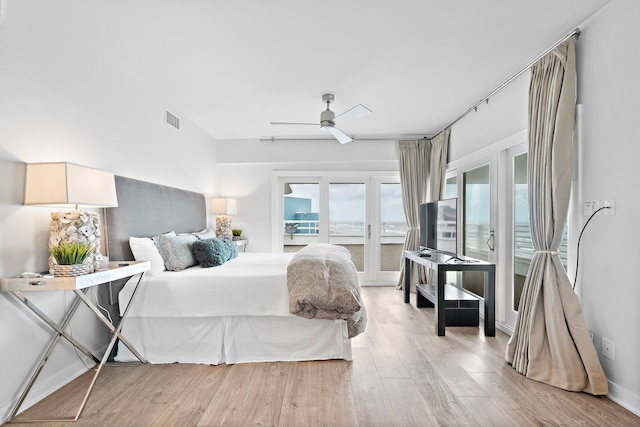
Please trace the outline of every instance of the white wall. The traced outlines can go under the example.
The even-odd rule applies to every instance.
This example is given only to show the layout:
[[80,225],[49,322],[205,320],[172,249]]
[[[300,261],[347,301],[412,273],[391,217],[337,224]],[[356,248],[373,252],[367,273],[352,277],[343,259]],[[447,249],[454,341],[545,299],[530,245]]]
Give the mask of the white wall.
[[[163,123],[164,107],[178,114],[124,72],[110,64],[82,40],[24,1],[5,2],[7,9],[0,31],[0,277],[8,277],[27,271],[45,271],[47,267],[48,222],[51,209],[23,206],[24,162],[68,161],[134,178],[211,194],[215,191],[215,141],[185,117],[181,117],[181,131]],[[0,298],[0,423],[4,421],[31,371],[51,338],[51,333],[4,293]],[[70,346],[65,343],[58,346],[30,397],[29,404],[86,370]],[[105,328],[97,324],[85,309],[72,324],[73,335],[93,350],[101,349],[106,343]],[[61,318],[64,306],[71,303],[73,293],[42,292],[33,297],[45,312],[57,320]]]
[[599,350],[602,336],[613,340],[615,345],[615,360],[600,358],[610,384],[610,394],[640,415],[640,338],[636,328],[640,323],[640,278],[634,265],[640,257],[637,226],[640,215],[640,202],[638,195],[637,161],[640,157],[639,99],[640,87],[637,71],[640,67],[640,58],[636,48],[640,43],[640,30],[637,24],[640,16],[640,2],[633,0],[615,0],[584,25],[580,40],[576,45],[578,72],[578,102],[583,105],[583,147],[582,188],[584,200],[615,199],[617,207],[615,216],[595,217],[583,235],[581,268],[582,304],[585,318]]
[[334,140],[320,141],[286,141],[266,142],[258,140],[217,140],[217,188],[221,196],[230,196],[238,199],[238,214],[232,217],[233,227],[243,229],[243,236],[250,239],[246,252],[271,252],[272,231],[271,212],[272,197],[271,190],[272,171],[398,171],[398,164],[395,141],[355,141],[343,146]]
[[[582,33],[576,45],[578,81],[578,103],[583,105],[582,137],[582,186],[583,200],[615,199],[617,211],[615,216],[601,216],[593,219],[586,230],[581,243],[580,277],[578,285],[586,326],[594,335],[595,346],[599,354],[602,337],[614,340],[615,360],[599,357],[609,382],[610,397],[640,415],[640,337],[636,331],[640,320],[640,278],[634,266],[640,256],[637,227],[640,208],[635,170],[640,153],[640,128],[637,123],[640,116],[638,98],[640,87],[637,71],[640,67],[640,57],[634,50],[640,43],[640,30],[636,24],[640,13],[640,3],[634,0],[614,0],[602,11],[580,26]],[[516,81],[453,127],[451,134],[451,162],[481,149],[486,145],[496,143],[526,128],[528,76],[524,76]]]

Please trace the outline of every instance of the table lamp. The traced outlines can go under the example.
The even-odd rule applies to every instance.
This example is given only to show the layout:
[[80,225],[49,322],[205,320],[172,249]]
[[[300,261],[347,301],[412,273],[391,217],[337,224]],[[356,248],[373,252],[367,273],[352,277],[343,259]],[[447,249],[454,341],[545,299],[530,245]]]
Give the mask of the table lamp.
[[[49,248],[56,246],[63,242],[82,242],[91,244],[93,248],[93,253],[89,258],[90,272],[98,269],[102,256],[100,251],[101,239],[100,219],[98,213],[90,211],[81,210],[81,208],[94,208],[117,207],[117,199],[114,174],[67,162],[52,162],[26,164],[25,191],[25,205],[49,206],[68,210],[51,213],[49,244]],[[52,255],[49,259],[49,267],[51,272],[56,262]]]
[[216,217],[216,237],[224,237],[232,239],[231,217],[229,215],[237,214],[237,200],[230,198],[217,197],[212,199],[211,212],[219,216]]

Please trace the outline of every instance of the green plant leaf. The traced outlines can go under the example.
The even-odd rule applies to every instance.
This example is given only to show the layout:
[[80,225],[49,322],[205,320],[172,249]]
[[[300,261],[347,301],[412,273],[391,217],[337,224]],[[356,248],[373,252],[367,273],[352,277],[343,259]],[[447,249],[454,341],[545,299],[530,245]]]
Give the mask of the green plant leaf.
[[59,245],[49,248],[52,255],[56,260],[59,265],[69,265],[82,264],[93,251],[93,245],[82,242],[61,242]]

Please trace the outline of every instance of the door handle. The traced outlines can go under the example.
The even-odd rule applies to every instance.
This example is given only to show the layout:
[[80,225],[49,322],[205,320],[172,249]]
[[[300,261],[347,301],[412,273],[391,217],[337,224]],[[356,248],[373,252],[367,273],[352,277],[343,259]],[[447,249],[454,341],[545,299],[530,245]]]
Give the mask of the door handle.
[[367,237],[370,241],[371,237],[371,224],[368,224],[367,229]]
[[494,228],[491,228],[490,231],[490,235],[487,241],[486,240],[486,244],[491,251],[494,251],[495,249],[495,244],[494,246],[495,238],[495,232]]

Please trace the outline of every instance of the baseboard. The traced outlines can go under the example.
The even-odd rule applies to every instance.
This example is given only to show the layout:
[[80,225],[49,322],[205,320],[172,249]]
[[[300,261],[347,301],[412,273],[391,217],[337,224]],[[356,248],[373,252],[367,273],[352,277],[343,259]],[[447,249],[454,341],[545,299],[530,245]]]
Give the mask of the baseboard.
[[512,336],[514,331],[513,328],[512,328],[505,323],[503,322],[496,321],[496,329],[500,330],[510,336]]
[[608,381],[609,392],[608,397],[611,400],[638,416],[640,416],[640,395],[637,394],[610,381]]
[[363,287],[390,287],[394,286],[395,287],[397,283],[386,281],[382,281],[380,282],[362,282],[361,285]]

